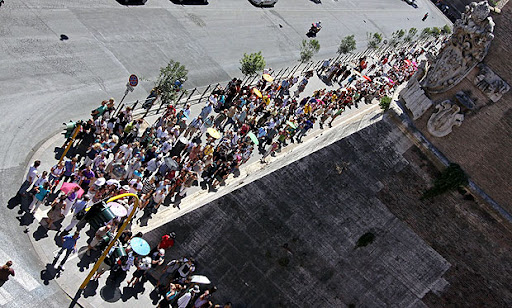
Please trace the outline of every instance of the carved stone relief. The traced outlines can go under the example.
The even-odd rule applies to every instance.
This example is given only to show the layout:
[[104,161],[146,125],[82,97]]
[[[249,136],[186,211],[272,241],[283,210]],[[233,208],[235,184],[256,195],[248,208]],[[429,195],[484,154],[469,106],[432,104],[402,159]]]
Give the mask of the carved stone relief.
[[414,121],[420,117],[432,106],[432,102],[425,94],[424,90],[420,86],[419,81],[424,77],[425,71],[426,61],[422,60],[419,65],[417,71],[411,78],[408,82],[406,87],[400,91],[400,95],[401,99],[405,102],[405,106],[411,111]]
[[454,125],[460,126],[464,119],[464,115],[460,113],[460,107],[452,103],[448,100],[436,105],[437,112],[433,113],[428,121],[427,125],[427,129],[429,133],[436,137],[443,137],[451,133]]
[[431,65],[423,82],[424,88],[431,93],[439,93],[444,92],[456,85],[480,62],[484,59],[493,38],[494,23],[492,17],[488,17],[490,10],[489,5],[486,0],[478,3],[474,2],[467,6],[465,11],[460,18],[455,23],[452,35],[446,44],[442,47],[436,60]]
[[510,86],[490,69],[489,67],[482,63],[476,66],[480,71],[473,81],[475,86],[483,92],[490,99],[494,102],[497,102],[502,96],[504,94],[510,90]]

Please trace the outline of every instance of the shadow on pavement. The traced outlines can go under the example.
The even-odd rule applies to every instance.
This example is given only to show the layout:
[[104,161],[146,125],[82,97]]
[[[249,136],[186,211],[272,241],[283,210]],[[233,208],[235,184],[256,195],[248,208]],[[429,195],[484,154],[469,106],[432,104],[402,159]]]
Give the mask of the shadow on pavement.
[[33,214],[29,213],[30,212],[25,212],[23,215],[16,217],[20,223],[20,226],[28,226],[33,223],[35,219],[34,218]]
[[7,208],[12,210],[13,209],[18,205],[20,205],[22,202],[22,197],[19,195],[17,195],[8,200]]
[[123,288],[121,300],[124,302],[128,301],[129,299],[133,297],[133,298],[138,299],[138,295],[144,293],[146,289],[144,287],[144,283],[140,281],[140,282],[136,284],[132,287],[127,286]]
[[79,249],[78,254],[78,258],[79,256],[80,260],[77,265],[79,268],[79,272],[83,272],[87,269],[89,269],[89,264],[94,264],[100,252],[94,251],[93,252],[89,257],[85,252],[87,250],[87,246],[83,246]]
[[107,284],[100,290],[100,294],[101,298],[107,302],[112,303],[117,302],[120,298],[121,300],[121,291],[117,285],[113,284]]
[[84,299],[85,298],[92,296],[95,296],[97,293],[97,289],[99,285],[99,282],[96,280],[90,280],[83,292]]
[[50,280],[60,277],[60,275],[61,271],[54,268],[54,264],[46,264],[46,268],[41,271],[40,277],[44,284],[44,285],[48,285]]
[[37,241],[42,240],[40,239],[44,238],[48,237],[48,231],[44,226],[40,225],[39,226],[33,234],[33,238]]

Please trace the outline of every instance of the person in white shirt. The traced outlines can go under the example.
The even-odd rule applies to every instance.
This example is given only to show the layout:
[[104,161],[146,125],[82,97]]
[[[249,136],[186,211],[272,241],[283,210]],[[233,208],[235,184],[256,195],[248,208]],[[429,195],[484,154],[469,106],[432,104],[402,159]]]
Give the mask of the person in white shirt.
[[40,166],[41,162],[38,160],[36,160],[33,165],[33,166],[30,167],[25,180],[22,184],[17,194],[23,196],[25,196],[29,187],[34,183],[38,176],[38,172],[37,168]]
[[48,182],[48,173],[47,171],[43,171],[42,175],[38,177],[36,181],[35,181],[33,186],[36,187],[40,187],[38,186],[44,185],[44,183]]
[[132,144],[130,143],[122,145],[119,149],[120,152],[121,150],[124,154],[124,157],[125,161],[130,160],[133,152]]
[[193,294],[197,295],[200,293],[200,289],[198,285],[195,285],[194,288],[192,288],[179,298],[177,302],[178,308],[186,308],[191,301]]
[[161,154],[156,157],[150,160],[148,163],[144,172],[144,177],[148,177],[156,171],[162,164],[162,156]]
[[172,148],[171,141],[170,143],[167,137],[163,139],[165,140],[162,144],[160,149],[161,153],[163,153],[165,156]]
[[140,177],[137,177],[137,178],[130,180],[129,183],[130,187],[132,187],[135,191],[133,193],[137,194],[142,190],[143,184]]

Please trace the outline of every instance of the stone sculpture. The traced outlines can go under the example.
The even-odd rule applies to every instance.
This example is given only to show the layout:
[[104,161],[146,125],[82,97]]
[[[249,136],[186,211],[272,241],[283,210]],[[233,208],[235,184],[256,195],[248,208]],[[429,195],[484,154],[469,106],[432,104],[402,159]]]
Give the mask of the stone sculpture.
[[418,66],[418,69],[414,75],[409,80],[406,87],[401,90],[400,95],[401,99],[405,102],[405,106],[411,111],[414,121],[415,120],[422,116],[433,104],[431,100],[425,95],[424,90],[420,86],[419,82],[424,76],[426,68],[426,61],[422,60]]
[[486,96],[494,102],[497,102],[502,96],[504,94],[510,90],[510,86],[490,69],[489,67],[482,63],[476,66],[480,71],[473,81],[476,87],[482,91]]
[[423,82],[423,86],[429,93],[439,93],[444,92],[456,85],[480,62],[484,59],[493,38],[494,23],[492,17],[488,17],[490,10],[489,5],[486,0],[478,3],[472,2],[466,9],[461,18],[456,21],[454,25],[453,33],[447,43],[442,47],[436,60],[431,65]]
[[450,100],[446,100],[436,106],[437,112],[433,113],[428,121],[427,125],[427,129],[432,136],[439,137],[443,137],[451,133],[454,125],[460,126],[464,119],[464,114],[459,113],[460,107],[450,102]]

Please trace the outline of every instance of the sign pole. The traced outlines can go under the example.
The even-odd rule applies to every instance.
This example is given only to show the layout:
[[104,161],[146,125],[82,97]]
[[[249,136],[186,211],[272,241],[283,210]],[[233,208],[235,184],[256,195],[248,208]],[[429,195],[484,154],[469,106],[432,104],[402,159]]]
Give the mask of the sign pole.
[[132,193],[125,193],[113,197],[106,201],[108,203],[118,199],[131,196],[135,198],[135,204],[132,210],[127,218],[122,225],[118,230],[115,236],[111,241],[91,270],[90,272],[83,282],[78,291],[83,291],[95,273],[103,262],[106,257],[108,253],[114,245],[124,230],[131,221],[137,210],[139,206],[140,201],[137,195]]
[[81,125],[79,124],[77,124],[69,142],[67,146],[59,160],[58,164],[62,161],[69,150],[74,142],[75,139],[79,132],[81,128]]

